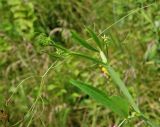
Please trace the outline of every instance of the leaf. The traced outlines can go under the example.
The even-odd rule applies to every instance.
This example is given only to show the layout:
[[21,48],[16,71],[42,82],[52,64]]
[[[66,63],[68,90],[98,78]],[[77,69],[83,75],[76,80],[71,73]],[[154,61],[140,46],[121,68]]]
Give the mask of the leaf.
[[99,51],[90,45],[83,39],[75,32],[72,32],[72,37],[80,44],[86,48],[91,50],[94,51],[98,52]]
[[55,44],[57,43],[52,41],[52,45],[56,47],[56,48],[68,53],[70,52],[68,49],[58,44]]
[[120,109],[122,110],[125,115],[126,113],[126,116],[128,116],[129,110],[129,105],[127,100],[119,96],[113,96],[109,99],[113,100],[111,101],[116,104],[119,108]]
[[82,53],[75,52],[71,52],[70,55],[73,55],[82,57],[92,61],[98,64],[102,64],[104,63],[95,58],[89,56]]
[[102,48],[101,41],[100,40],[94,32],[89,28],[87,28],[87,30],[92,38],[93,38],[96,43],[99,47],[101,50]]
[[115,83],[120,89],[124,95],[128,100],[129,102],[136,112],[140,113],[138,106],[136,105],[134,101],[127,88],[124,83],[120,78],[120,77],[117,72],[115,72],[113,68],[111,66],[107,65],[107,67],[105,64],[105,67],[108,71],[112,79]]
[[[124,104],[124,99],[123,99],[120,97],[113,97],[109,98],[106,94],[98,89],[80,81],[72,80],[70,80],[71,84],[75,85],[77,87],[90,96],[98,102],[104,106],[109,108],[110,109],[114,112],[122,116],[127,117],[128,115],[128,107],[126,101]],[[125,105],[123,108],[123,104]]]

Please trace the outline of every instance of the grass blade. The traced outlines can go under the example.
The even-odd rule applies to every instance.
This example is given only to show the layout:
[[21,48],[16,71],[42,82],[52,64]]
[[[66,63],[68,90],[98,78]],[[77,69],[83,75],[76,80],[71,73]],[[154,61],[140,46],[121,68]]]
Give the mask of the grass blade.
[[127,88],[124,83],[120,78],[120,77],[117,72],[115,72],[113,68],[111,66],[107,65],[108,66],[105,66],[107,70],[108,70],[110,75],[112,79],[115,83],[120,89],[124,95],[128,100],[129,102],[136,112],[140,113],[140,111],[138,107],[135,103]]
[[98,45],[100,49],[102,49],[102,45],[100,40],[96,34],[89,28],[87,28],[87,30],[92,38],[93,38],[97,45],[97,47]]
[[56,42],[52,42],[52,46],[54,46],[56,48],[61,50],[65,52],[70,52],[68,49],[60,45],[55,43]]
[[[90,96],[95,100],[104,106],[109,108],[110,109],[114,112],[122,116],[127,117],[128,115],[128,106],[126,102],[120,97],[113,97],[111,98],[108,96],[103,92],[99,90],[94,87],[91,87],[93,86],[87,84],[80,81],[72,80],[70,80],[71,84],[75,85],[77,87]],[[126,106],[123,106],[124,105]]]
[[82,57],[86,59],[90,60],[98,64],[102,64],[104,63],[95,58],[89,56],[82,53],[75,52],[71,52],[70,55],[72,55]]
[[96,52],[97,52],[99,51],[87,43],[87,41],[86,41],[79,36],[76,32],[72,32],[72,37],[80,44],[86,48]]

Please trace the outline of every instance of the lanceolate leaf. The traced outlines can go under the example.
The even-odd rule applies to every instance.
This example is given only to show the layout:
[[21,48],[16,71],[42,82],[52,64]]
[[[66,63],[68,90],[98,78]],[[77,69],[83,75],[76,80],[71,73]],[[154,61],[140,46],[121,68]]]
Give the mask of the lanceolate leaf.
[[105,66],[109,73],[112,79],[122,92],[126,98],[127,98],[129,102],[136,112],[140,113],[138,106],[136,105],[134,101],[127,88],[124,83],[120,78],[120,77],[117,72],[115,72],[113,68],[111,66],[107,65],[108,66]]
[[86,59],[90,60],[98,64],[102,64],[104,63],[95,58],[89,56],[82,53],[75,52],[71,52],[70,55],[72,55],[82,57]]
[[55,48],[62,49],[60,50],[67,52],[71,52],[69,50],[60,45],[55,43],[56,42],[52,42],[52,46],[54,46]]
[[89,28],[87,29],[89,33],[96,43],[99,47],[101,50],[102,48],[102,44],[100,40],[94,32]]
[[111,97],[111,98],[108,96],[103,92],[99,90],[94,87],[92,87],[92,86],[82,82],[81,81],[71,80],[70,82],[77,87],[90,96],[98,102],[102,104],[103,106],[107,107],[116,113],[122,116],[127,117],[128,115],[128,105],[126,101],[120,97]]
[[72,32],[72,37],[80,44],[86,48],[91,50],[94,51],[98,52],[98,50],[90,45],[91,44],[86,43],[88,42],[86,41],[79,36],[76,32]]

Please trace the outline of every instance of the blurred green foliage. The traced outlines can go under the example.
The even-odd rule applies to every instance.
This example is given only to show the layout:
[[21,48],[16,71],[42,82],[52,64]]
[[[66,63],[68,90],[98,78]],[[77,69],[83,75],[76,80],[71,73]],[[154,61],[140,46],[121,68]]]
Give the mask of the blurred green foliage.
[[[107,37],[109,43],[104,47],[110,63],[120,74],[129,91],[139,106],[141,111],[152,120],[159,125],[160,108],[159,104],[160,100],[160,75],[159,71],[160,67],[160,4],[158,0],[99,0],[38,0],[0,0],[0,109],[5,111],[10,115],[9,122],[0,121],[0,125],[12,126],[51,127],[100,127],[118,125],[122,120],[122,118],[101,106],[93,100],[69,83],[69,78],[78,79],[95,85],[92,86],[107,92],[110,95],[119,95],[121,92],[115,88],[110,78],[103,75],[99,66],[83,59],[79,57],[71,57],[58,50],[51,44],[52,40],[56,44],[61,45],[72,51],[84,51],[88,56],[97,57],[95,53],[89,51],[75,43],[71,36],[71,31],[77,31],[90,45],[95,46],[93,40],[89,38],[86,27],[92,28],[98,37]],[[147,127],[140,119],[135,118],[123,125],[125,127],[131,127],[138,126]]]

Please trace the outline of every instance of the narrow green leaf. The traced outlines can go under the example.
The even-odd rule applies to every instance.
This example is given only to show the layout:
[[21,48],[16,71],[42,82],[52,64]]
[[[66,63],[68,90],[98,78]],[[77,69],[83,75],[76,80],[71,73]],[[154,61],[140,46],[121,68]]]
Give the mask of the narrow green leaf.
[[102,44],[100,40],[96,34],[89,28],[87,28],[87,30],[92,38],[93,38],[97,45],[97,47],[98,45],[101,50],[102,48]]
[[111,66],[107,65],[108,66],[105,66],[109,73],[112,79],[115,83],[120,89],[124,95],[128,100],[129,102],[136,112],[140,113],[138,106],[136,105],[134,101],[127,88],[124,83],[120,78],[120,77],[117,72],[115,72],[113,68]]
[[54,46],[59,49],[62,49],[60,50],[67,52],[71,52],[69,50],[60,45],[55,43],[56,42],[52,42],[52,46]]
[[[90,96],[98,102],[104,106],[109,108],[110,109],[114,112],[122,116],[127,117],[128,115],[128,108],[127,103],[124,101],[125,100],[119,97],[113,97],[109,98],[105,93],[99,90],[94,87],[91,87],[93,86],[87,84],[80,81],[72,80],[70,80],[71,84],[75,85],[77,87]],[[124,104],[124,108],[123,106]]]
[[72,32],[72,37],[80,44],[86,48],[91,50],[94,51],[98,52],[98,50],[87,43],[87,41],[86,41],[79,36],[76,32]]
[[72,55],[82,57],[86,59],[90,60],[98,64],[103,64],[103,62],[102,62],[97,59],[86,55],[82,53],[75,52],[71,52],[70,55]]

